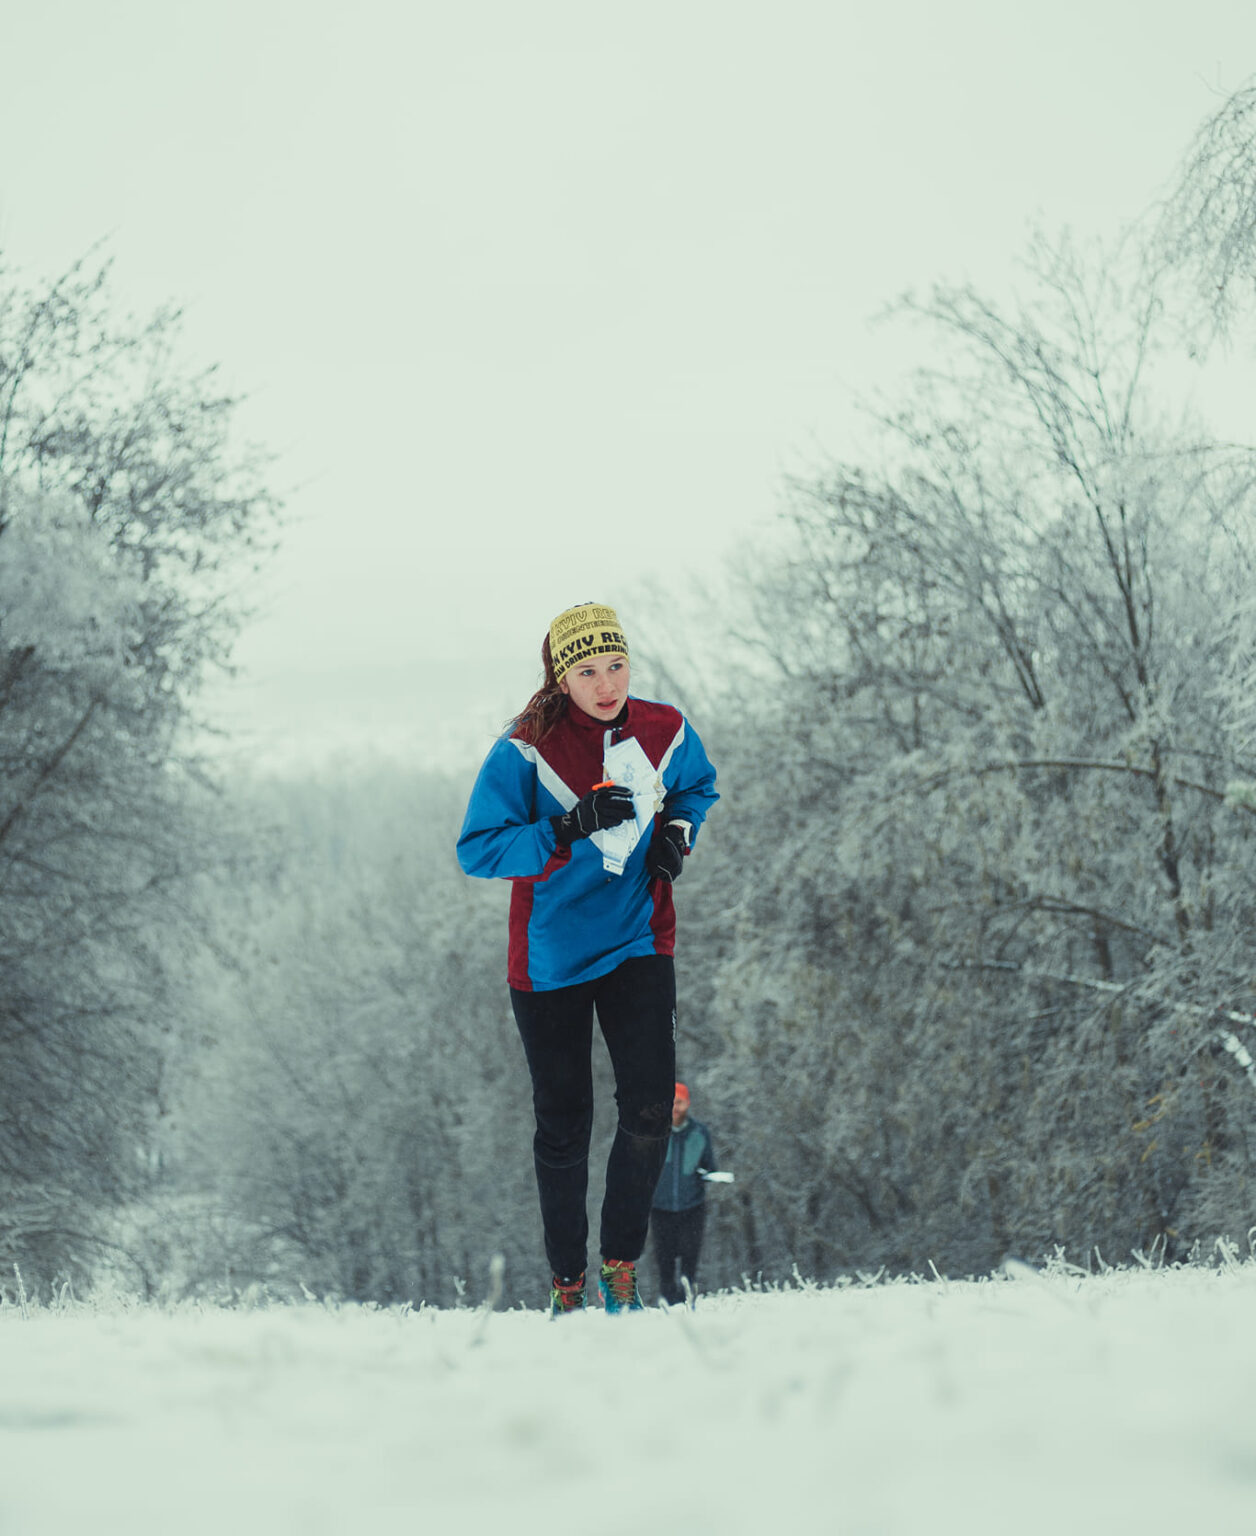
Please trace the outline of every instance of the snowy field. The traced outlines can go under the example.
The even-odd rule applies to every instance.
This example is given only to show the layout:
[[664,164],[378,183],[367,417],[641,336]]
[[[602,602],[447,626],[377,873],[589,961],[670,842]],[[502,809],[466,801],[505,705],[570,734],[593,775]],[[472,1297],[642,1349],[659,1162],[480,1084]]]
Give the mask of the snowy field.
[[1214,1268],[1037,1274],[1026,1268],[989,1281],[905,1283],[721,1295],[684,1308],[610,1319],[599,1311],[553,1324],[539,1311],[387,1311],[313,1304],[249,1308],[7,1305],[0,1309],[0,1534],[7,1536],[385,1533],[566,1533],[693,1532],[981,1533],[1246,1531],[1256,1527],[1256,1264],[1228,1261]]

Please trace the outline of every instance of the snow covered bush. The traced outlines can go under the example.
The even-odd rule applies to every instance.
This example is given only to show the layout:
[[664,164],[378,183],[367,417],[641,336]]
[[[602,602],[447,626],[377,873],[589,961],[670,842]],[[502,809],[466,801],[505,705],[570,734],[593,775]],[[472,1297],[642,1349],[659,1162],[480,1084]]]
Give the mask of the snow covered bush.
[[[209,900],[212,949],[198,963],[204,1048],[187,1056],[176,1090],[180,1127],[172,1145],[176,1188],[192,1188],[251,1236],[229,1256],[237,1282],[259,1277],[283,1294],[298,1286],[355,1300],[454,1303],[460,1279],[481,1285],[493,1253],[503,1252],[522,1296],[545,1284],[531,1160],[530,1090],[504,984],[505,891],[465,881],[452,855],[462,804],[462,785],[380,768],[347,777],[260,785],[234,809],[239,826],[264,833],[251,866]],[[185,1288],[211,1294],[222,1284],[225,1256],[207,1250]]]

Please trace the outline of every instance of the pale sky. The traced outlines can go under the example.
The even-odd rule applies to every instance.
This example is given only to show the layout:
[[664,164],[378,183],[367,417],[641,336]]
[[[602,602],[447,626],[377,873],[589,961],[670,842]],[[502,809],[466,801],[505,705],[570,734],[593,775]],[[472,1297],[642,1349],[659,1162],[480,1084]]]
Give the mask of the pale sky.
[[657,571],[678,591],[777,511],[782,476],[850,445],[854,398],[911,362],[903,341],[869,322],[899,292],[947,277],[1004,285],[1031,221],[1109,234],[1163,191],[1201,118],[1256,70],[1256,8],[1247,0],[1057,0],[1056,4],[677,1],[614,7],[585,3],[321,3],[49,0],[20,8],[0,6],[0,247],[29,274],[53,274],[107,235],[120,295],[141,312],[173,299],[187,306],[186,353],[250,393],[242,426],[281,455],[274,476],[294,520],[238,654],[247,674],[221,706],[257,761],[345,752],[476,752],[535,683],[538,644],[553,613],[590,598],[618,605],[631,639],[633,593]]

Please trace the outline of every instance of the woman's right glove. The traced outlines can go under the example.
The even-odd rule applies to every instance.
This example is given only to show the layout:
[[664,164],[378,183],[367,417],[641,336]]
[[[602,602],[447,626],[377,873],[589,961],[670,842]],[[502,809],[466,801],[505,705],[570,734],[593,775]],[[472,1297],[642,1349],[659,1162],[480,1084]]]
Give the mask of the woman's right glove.
[[616,826],[635,817],[635,809],[631,791],[624,785],[611,784],[596,787],[587,794],[565,815],[551,818],[558,846],[564,847],[595,832]]

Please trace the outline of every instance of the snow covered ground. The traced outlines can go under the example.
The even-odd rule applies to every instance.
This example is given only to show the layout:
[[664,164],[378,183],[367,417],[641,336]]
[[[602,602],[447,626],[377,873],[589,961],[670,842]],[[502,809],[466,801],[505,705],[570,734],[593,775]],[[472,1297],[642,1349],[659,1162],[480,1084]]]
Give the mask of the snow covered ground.
[[1225,1262],[1214,1268],[1037,1274],[1025,1268],[992,1280],[792,1289],[702,1298],[695,1312],[658,1309],[621,1319],[594,1312],[553,1324],[539,1311],[388,1311],[312,1304],[227,1309],[114,1305],[0,1307],[0,1533],[4,1536],[285,1533],[479,1533],[693,1531],[715,1536],[746,1532],[931,1533],[1251,1530],[1256,1522],[1256,1263]]

